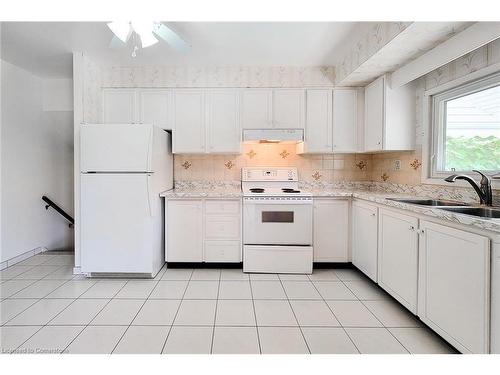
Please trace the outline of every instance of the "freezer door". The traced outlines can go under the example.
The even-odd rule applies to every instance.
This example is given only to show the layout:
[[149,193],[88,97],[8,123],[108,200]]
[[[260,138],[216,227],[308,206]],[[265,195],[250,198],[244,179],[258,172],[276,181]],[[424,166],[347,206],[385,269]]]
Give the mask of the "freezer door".
[[152,169],[151,162],[153,131],[153,125],[135,124],[82,124],[80,133],[81,161],[81,172],[150,172]]
[[160,240],[154,238],[156,221],[161,219],[161,215],[155,215],[152,198],[149,189],[151,175],[143,174],[81,174],[81,239],[82,271],[87,272],[119,272],[152,273],[154,258],[163,253]]

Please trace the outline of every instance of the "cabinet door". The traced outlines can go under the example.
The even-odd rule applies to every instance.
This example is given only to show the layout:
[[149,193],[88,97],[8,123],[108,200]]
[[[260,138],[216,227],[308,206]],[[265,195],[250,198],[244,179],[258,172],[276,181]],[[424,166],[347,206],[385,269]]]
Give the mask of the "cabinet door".
[[239,120],[239,98],[238,91],[234,90],[215,90],[208,93],[208,137],[209,141],[208,148],[208,152],[213,153],[240,153],[241,131]]
[[415,314],[417,313],[418,255],[418,236],[417,231],[418,219],[389,210],[383,209],[379,209],[378,260],[378,284],[407,308]]
[[139,90],[139,112],[140,122],[146,124],[153,124],[161,128],[169,130],[172,130],[171,111],[172,111],[171,104],[171,92],[167,90],[149,89],[151,90]]
[[489,319],[490,261],[489,238],[426,221],[421,221],[420,225],[419,290],[418,317],[463,353],[488,353],[489,347]]
[[313,242],[314,262],[348,262],[348,247],[349,243],[348,239],[349,229],[349,202],[341,200],[319,199],[314,201],[314,212],[313,223],[314,227],[313,236]]
[[383,150],[384,121],[385,89],[385,78],[382,76],[373,82],[365,88],[365,119],[364,123],[365,129],[365,137],[364,152]]
[[357,90],[353,89],[338,89],[333,91],[333,152],[356,152],[358,147],[357,138],[357,131],[358,123],[357,119],[358,109],[358,105]]
[[306,120],[305,143],[305,151],[309,153],[327,153],[332,152],[332,90],[307,90],[306,95]]
[[103,89],[103,123],[110,124],[129,124],[138,122],[137,115],[137,106],[136,91],[132,89]]
[[202,262],[203,258],[203,233],[202,228],[203,224],[202,207],[202,200],[184,200],[180,201],[172,200],[167,200],[166,219],[166,251],[165,258],[167,262]]
[[272,128],[272,119],[271,115],[272,105],[272,89],[248,89],[241,92],[241,111],[242,129],[261,129]]
[[289,129],[304,128],[305,116],[305,90],[301,89],[275,89],[273,92],[273,126],[276,128]]
[[352,263],[366,275],[376,282],[377,280],[377,237],[377,207],[363,202],[354,201],[352,205]]
[[201,90],[176,90],[174,93],[174,118],[173,141],[173,153],[203,153],[206,151],[205,146],[205,120],[206,116],[205,109],[205,93]]

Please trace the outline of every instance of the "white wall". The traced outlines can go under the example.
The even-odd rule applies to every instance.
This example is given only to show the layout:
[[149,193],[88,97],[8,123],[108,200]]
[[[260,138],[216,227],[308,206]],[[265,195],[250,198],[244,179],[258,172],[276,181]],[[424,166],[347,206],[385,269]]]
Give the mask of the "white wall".
[[[1,146],[1,257],[2,262],[39,247],[51,249],[73,248],[73,230],[68,228],[66,221],[52,210],[46,211],[40,196],[47,195],[72,215],[73,211],[73,114],[64,101],[51,98],[43,100],[43,94],[50,95],[55,86],[59,98],[64,97],[61,93],[63,84],[59,82],[55,84],[48,83],[26,71],[1,60],[2,101]],[[44,104],[47,109],[65,109],[62,111],[43,111]],[[72,104],[72,92],[69,90],[70,101]]]

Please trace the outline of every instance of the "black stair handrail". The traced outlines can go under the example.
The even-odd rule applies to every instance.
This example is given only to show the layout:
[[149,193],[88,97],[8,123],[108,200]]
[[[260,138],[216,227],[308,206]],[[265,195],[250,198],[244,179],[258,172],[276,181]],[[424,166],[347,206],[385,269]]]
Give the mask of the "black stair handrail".
[[47,211],[50,207],[51,207],[68,221],[70,222],[69,227],[72,228],[74,224],[74,219],[55,203],[50,199],[46,196],[44,196],[46,195],[42,196],[42,200],[47,203],[45,207]]

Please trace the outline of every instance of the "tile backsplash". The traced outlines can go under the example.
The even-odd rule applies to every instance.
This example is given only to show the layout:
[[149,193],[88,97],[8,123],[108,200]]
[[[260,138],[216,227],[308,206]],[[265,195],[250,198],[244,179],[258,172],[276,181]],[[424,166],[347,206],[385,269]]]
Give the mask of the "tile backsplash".
[[339,154],[301,155],[296,153],[296,145],[290,144],[253,144],[243,144],[242,153],[237,155],[204,155],[200,154],[182,155],[175,155],[174,162],[174,177],[176,181],[190,181],[203,180],[207,181],[230,180],[239,180],[241,176],[241,167],[248,167],[271,166],[275,167],[286,166],[294,166],[298,168],[300,181],[320,181],[324,182],[347,181],[368,181],[371,177],[371,171],[372,155],[357,154]]

